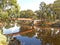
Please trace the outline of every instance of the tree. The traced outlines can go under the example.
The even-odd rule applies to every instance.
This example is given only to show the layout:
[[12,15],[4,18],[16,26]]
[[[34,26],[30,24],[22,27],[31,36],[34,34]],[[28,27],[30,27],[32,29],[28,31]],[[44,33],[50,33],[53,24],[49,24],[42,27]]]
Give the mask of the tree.
[[54,10],[53,9],[53,4],[49,4],[48,6],[47,4],[47,13],[48,19],[52,21],[56,19],[56,14]]
[[48,13],[46,6],[47,6],[45,2],[41,2],[40,7],[40,14],[41,12],[40,16],[41,14],[41,19],[46,19],[47,15],[47,11]]
[[0,20],[6,21],[4,20],[8,19],[8,12],[6,11],[7,12],[3,12],[1,9],[0,16]]
[[53,9],[57,15],[57,19],[60,19],[60,0],[56,0],[53,4]]
[[53,9],[53,4],[46,5],[46,3],[45,2],[41,2],[39,11],[37,11],[37,13],[39,16],[41,20],[48,21],[52,21],[56,19],[56,15],[54,10]]
[[20,17],[23,18],[33,18],[34,14],[35,13],[31,10],[24,10],[20,12]]
[[26,13],[27,16],[28,14],[28,17],[33,18],[34,14],[35,13],[31,10],[27,10]]
[[22,18],[26,18],[26,14],[25,16],[26,11],[25,10],[20,12],[20,17]]
[[18,4],[17,5],[17,0],[0,0],[0,11],[1,13],[0,14],[1,18],[5,19],[3,18],[7,17],[9,18],[14,17],[19,17],[20,8]]
[[41,14],[40,10],[36,10],[35,13],[37,18],[40,19],[41,19]]

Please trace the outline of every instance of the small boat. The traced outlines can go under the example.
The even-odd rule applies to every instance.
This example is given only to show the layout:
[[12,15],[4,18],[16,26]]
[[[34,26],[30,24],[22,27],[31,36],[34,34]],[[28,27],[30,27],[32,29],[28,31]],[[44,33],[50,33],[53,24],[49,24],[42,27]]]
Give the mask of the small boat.
[[20,31],[20,27],[17,26],[17,23],[15,23],[15,26],[11,28],[7,29],[4,27],[3,28],[3,34],[7,34],[16,33]]

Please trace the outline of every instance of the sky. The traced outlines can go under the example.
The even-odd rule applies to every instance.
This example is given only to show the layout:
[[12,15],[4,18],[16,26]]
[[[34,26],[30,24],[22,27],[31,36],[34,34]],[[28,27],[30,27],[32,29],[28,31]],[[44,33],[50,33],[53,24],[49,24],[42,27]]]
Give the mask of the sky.
[[25,10],[30,9],[34,11],[39,10],[39,5],[41,2],[45,2],[47,4],[53,3],[55,0],[17,0],[18,5],[19,3],[20,9],[21,10]]

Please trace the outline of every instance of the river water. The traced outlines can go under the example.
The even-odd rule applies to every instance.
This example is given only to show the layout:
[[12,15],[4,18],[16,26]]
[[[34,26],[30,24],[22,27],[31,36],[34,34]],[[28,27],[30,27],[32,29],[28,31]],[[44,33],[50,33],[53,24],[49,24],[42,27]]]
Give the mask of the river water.
[[[52,27],[41,27],[41,26],[28,26],[28,25],[23,25],[23,26],[20,25],[19,27],[20,27],[20,29],[18,29],[16,28],[16,30],[21,30],[18,32],[15,31],[15,32],[12,37],[16,37],[17,40],[19,40],[21,42],[21,45],[60,45],[60,29],[59,28],[52,28]],[[30,30],[32,30],[31,32]],[[29,31],[30,31],[30,32]],[[12,33],[13,33],[13,32]],[[20,32],[20,33],[19,32]]]

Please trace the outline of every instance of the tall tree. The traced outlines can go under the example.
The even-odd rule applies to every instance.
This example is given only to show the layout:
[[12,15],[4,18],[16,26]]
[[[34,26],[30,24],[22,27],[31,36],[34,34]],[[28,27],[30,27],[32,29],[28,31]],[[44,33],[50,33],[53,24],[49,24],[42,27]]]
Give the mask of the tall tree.
[[59,20],[60,18],[60,0],[56,0],[53,5],[53,9],[58,16],[57,17]]
[[47,6],[45,2],[41,2],[40,5],[39,9],[40,7],[39,11],[40,9],[40,19],[43,20],[44,19],[45,20],[47,15],[46,11],[47,12],[46,6]]
[[53,9],[53,4],[49,4],[48,6],[47,4],[47,15],[49,20],[51,20],[51,21],[56,19],[56,14],[54,10]]
[[[52,4],[46,5],[46,3],[45,2],[41,2],[40,7],[40,11],[37,13],[41,16],[39,17],[44,20],[49,21],[55,20],[56,16],[56,15],[52,7],[54,5]],[[39,12],[40,12],[41,13],[39,13]]]
[[[8,18],[14,17],[18,17],[19,16],[20,8],[18,4],[17,5],[17,0],[0,0],[0,16],[1,18],[5,17],[6,16]],[[5,15],[5,13],[6,13],[6,14]],[[4,17],[2,17],[2,16],[3,16]]]

